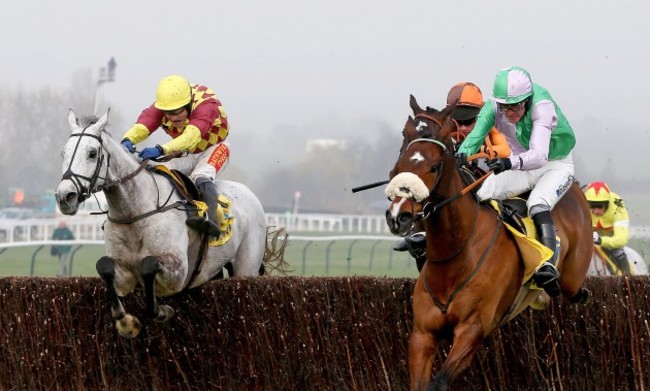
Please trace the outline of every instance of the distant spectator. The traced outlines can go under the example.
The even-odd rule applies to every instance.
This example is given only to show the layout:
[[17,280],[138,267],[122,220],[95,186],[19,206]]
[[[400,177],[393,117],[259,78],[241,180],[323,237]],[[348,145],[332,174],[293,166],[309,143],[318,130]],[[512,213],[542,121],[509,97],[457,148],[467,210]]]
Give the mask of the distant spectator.
[[[68,267],[68,261],[71,250],[72,245],[51,245],[51,255],[58,257],[60,266],[59,276],[66,276],[69,274]],[[70,229],[66,225],[62,220],[59,224],[58,228],[55,229],[52,236],[52,240],[73,240],[75,239],[74,235]]]

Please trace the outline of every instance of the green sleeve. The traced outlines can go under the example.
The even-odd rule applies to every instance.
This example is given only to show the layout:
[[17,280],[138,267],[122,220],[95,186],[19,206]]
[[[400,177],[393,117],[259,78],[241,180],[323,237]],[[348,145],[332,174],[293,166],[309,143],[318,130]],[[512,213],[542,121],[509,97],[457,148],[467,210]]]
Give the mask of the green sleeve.
[[478,115],[476,124],[473,130],[468,134],[466,138],[462,143],[458,152],[470,156],[477,153],[484,141],[486,136],[494,126],[495,122],[495,113],[494,115],[492,100],[487,100]]

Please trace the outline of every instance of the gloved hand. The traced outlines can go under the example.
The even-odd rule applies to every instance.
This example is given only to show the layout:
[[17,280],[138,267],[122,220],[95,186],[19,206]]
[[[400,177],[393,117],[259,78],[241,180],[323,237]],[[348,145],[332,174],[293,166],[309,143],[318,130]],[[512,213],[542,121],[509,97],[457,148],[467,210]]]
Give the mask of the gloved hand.
[[467,155],[464,153],[456,153],[455,156],[457,163],[457,167],[461,167],[466,165],[467,163]]
[[128,139],[124,139],[121,143],[127,150],[130,153],[134,153],[135,151],[135,147],[132,142]]
[[603,242],[602,241],[599,234],[597,234],[599,233],[594,231],[593,234],[593,238],[594,244],[599,245]]
[[491,170],[496,174],[498,174],[506,170],[510,170],[512,168],[512,164],[509,158],[498,158],[494,159],[488,160],[487,164],[489,169]]
[[144,160],[150,159],[154,159],[160,157],[163,153],[164,152],[161,146],[159,145],[154,146],[156,147],[148,147],[144,149],[139,153],[139,157]]

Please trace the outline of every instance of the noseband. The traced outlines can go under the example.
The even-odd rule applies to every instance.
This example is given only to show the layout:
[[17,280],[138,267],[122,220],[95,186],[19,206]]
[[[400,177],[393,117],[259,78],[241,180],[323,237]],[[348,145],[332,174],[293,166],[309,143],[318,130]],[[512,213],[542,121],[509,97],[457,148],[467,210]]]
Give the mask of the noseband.
[[[435,205],[434,206],[431,202],[427,201],[423,207],[423,210],[415,215],[416,220],[423,219],[427,218],[429,214],[436,211],[440,207],[454,200],[453,199],[449,199]],[[431,143],[437,145],[441,147],[444,155],[447,150],[447,146],[442,142],[438,140],[429,138],[418,138],[411,141],[404,150],[405,152],[412,145],[416,143],[422,142],[426,142]],[[438,172],[438,174],[435,182],[429,190],[429,198],[437,188],[440,182],[444,168],[444,160],[441,160],[438,165],[434,166]]]

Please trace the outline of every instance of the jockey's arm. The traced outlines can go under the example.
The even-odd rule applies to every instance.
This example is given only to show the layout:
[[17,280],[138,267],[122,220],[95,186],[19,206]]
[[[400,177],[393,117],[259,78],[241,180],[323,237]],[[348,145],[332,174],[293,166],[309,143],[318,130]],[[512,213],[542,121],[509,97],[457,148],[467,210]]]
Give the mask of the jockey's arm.
[[492,101],[486,102],[479,113],[474,129],[469,133],[459,148],[458,153],[462,153],[469,157],[479,151],[484,142],[484,138],[493,127],[494,126],[495,118]]
[[134,145],[146,139],[150,136],[150,132],[148,128],[144,125],[139,123],[135,123],[129,130],[128,129],[122,137],[122,140],[126,139],[130,140]]
[[187,125],[182,134],[177,137],[166,143],[161,145],[165,154],[169,154],[173,152],[182,151],[193,151],[201,140],[201,132],[196,126],[192,125]]
[[[616,249],[624,247],[629,242],[629,219],[628,214],[625,208],[621,208],[614,214],[613,233],[611,236],[601,236],[602,241],[601,246],[605,249]],[[614,205],[610,205],[609,207],[614,207]]]
[[127,139],[130,140],[134,145],[146,139],[160,126],[163,116],[163,112],[155,108],[153,104],[143,110],[136,121],[136,123],[128,130],[127,130],[121,140]]
[[553,131],[557,125],[557,117],[553,103],[547,100],[543,100],[538,102],[531,108],[532,126],[528,148],[528,150],[511,158],[513,170],[530,170],[542,167],[548,162],[551,136]]

